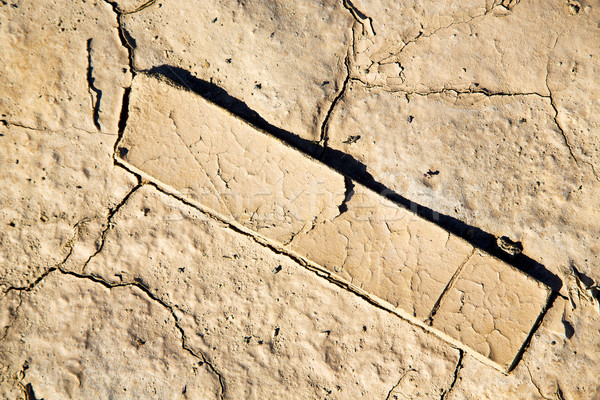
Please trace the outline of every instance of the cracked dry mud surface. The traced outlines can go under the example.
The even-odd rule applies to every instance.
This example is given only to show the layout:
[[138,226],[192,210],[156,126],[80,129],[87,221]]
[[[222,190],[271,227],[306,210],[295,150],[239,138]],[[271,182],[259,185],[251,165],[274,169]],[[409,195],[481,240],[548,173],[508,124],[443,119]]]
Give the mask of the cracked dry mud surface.
[[593,1],[394,1],[390,0],[264,1],[54,1],[0,1],[0,215],[0,397],[10,399],[118,398],[195,399],[591,399],[600,398],[599,213],[600,175],[600,3]]

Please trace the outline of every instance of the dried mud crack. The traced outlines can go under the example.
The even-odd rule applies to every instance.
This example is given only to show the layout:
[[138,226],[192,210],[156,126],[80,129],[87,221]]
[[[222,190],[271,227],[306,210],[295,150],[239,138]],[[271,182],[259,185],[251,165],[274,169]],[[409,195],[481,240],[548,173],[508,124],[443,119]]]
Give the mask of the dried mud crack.
[[176,306],[169,304],[152,292],[147,285],[136,281],[130,282],[112,283],[99,276],[83,274],[63,269],[60,265],[48,269],[45,273],[41,275],[32,283],[28,286],[23,288],[11,288],[8,290],[25,291],[30,292],[39,284],[52,273],[56,273],[90,281],[109,289],[121,287],[134,287],[140,290],[151,300],[161,306],[169,312],[174,322],[176,329],[180,332],[181,338],[182,348],[191,355],[199,360],[208,367],[208,368],[218,379],[220,390],[219,398],[224,400],[226,387],[224,379],[222,375],[203,353],[194,350],[187,344],[185,331],[180,324],[180,319],[177,315],[176,311]]
[[135,14],[155,4],[156,0],[151,0],[147,1],[131,11],[122,10],[117,2],[107,0],[103,0],[112,7],[113,12],[116,14],[118,28],[118,33],[122,46],[128,51],[129,68],[134,76],[136,72],[134,65],[134,51],[136,46],[134,40],[131,36],[125,29],[123,26],[122,20],[125,15]]
[[535,398],[553,399],[598,398],[599,328],[598,245],[600,187],[597,82],[600,8],[592,2],[553,0],[543,3],[502,0],[467,3],[346,0],[310,1],[167,2],[107,0],[77,4],[62,0],[25,5],[0,0],[0,24],[6,36],[0,49],[0,163],[0,399],[115,397],[206,398],[382,398]]
[[87,43],[88,64],[87,71],[87,77],[88,85],[90,93],[92,106],[93,110],[93,118],[94,124],[99,131],[101,131],[101,127],[99,121],[99,117],[102,95],[102,91],[98,89],[95,85],[95,79],[93,75],[92,56],[92,51],[91,47],[93,38],[89,38],[86,43]]
[[389,391],[386,396],[385,400],[392,400],[392,396],[394,391],[402,382],[407,375],[412,372],[417,372],[417,370],[410,368],[402,374],[398,381],[396,383]]
[[329,122],[335,110],[336,106],[346,93],[351,77],[349,61],[349,55],[344,59],[344,63],[346,70],[346,76],[343,82],[340,90],[331,103],[328,109],[320,130],[321,134],[319,142],[322,147],[321,159],[327,149],[329,137],[328,136]]
[[100,237],[100,242],[95,252],[91,254],[81,268],[82,273],[83,272],[92,259],[100,253],[104,247],[106,239],[107,233],[111,230],[112,226],[112,221],[115,215],[126,203],[128,200],[137,190],[141,188],[143,184],[138,177],[138,184],[126,194],[120,202],[114,207],[110,209],[106,218],[106,227],[102,231]]
[[463,367],[463,360],[465,355],[463,350],[459,349],[457,349],[459,353],[459,357],[453,375],[453,379],[449,387],[445,390],[443,392],[440,397],[440,400],[445,400],[454,388],[459,378],[459,376],[460,372]]

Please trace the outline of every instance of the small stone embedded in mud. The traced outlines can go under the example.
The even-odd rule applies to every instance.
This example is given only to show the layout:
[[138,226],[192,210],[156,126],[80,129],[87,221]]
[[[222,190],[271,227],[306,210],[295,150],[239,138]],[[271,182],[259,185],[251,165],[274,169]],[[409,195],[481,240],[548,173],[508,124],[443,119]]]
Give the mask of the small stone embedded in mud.
[[496,242],[498,247],[510,255],[515,256],[522,253],[523,249],[522,243],[517,241],[513,241],[506,236],[502,236],[497,238]]
[[348,137],[343,143],[348,144],[356,143],[361,137],[360,135],[352,135]]

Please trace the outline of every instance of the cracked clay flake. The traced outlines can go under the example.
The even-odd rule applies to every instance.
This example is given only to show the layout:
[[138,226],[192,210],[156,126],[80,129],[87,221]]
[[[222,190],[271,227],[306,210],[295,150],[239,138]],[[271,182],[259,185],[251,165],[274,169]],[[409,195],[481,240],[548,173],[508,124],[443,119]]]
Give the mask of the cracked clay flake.
[[[506,370],[518,354],[546,303],[547,293],[543,286],[510,266],[490,256],[478,253],[473,257],[473,246],[359,184],[352,187],[349,194],[347,178],[337,172],[268,135],[199,96],[171,85],[167,81],[138,73],[133,83],[128,124],[116,150],[124,164],[139,171],[168,191],[199,206],[216,217],[235,225],[287,252],[300,256],[315,268],[363,293],[406,319],[452,342],[474,351],[497,368]],[[472,335],[452,328],[458,322],[478,327],[480,317],[470,305],[448,314],[460,288],[477,310],[485,310],[495,331],[476,330]],[[506,294],[489,301],[482,297],[475,282],[485,278],[496,283],[489,288]],[[440,305],[431,327],[427,323],[436,303]],[[448,285],[464,263],[465,268],[454,286]],[[487,268],[498,273],[493,276],[474,274]],[[522,293],[529,293],[528,301],[512,302]],[[512,320],[505,320],[504,312],[510,312]],[[527,313],[517,306],[528,304]],[[479,269],[471,267],[477,259]],[[448,298],[437,301],[446,292]]]
[[348,193],[347,180],[344,176],[264,133],[193,93],[173,87],[164,81],[141,74],[135,77],[131,95],[128,124],[118,148],[126,149],[124,161],[160,182],[164,187],[230,221],[234,222],[302,256],[322,270],[387,303],[389,307],[420,323],[427,319],[434,305],[455,272],[472,251],[472,245],[358,184]]

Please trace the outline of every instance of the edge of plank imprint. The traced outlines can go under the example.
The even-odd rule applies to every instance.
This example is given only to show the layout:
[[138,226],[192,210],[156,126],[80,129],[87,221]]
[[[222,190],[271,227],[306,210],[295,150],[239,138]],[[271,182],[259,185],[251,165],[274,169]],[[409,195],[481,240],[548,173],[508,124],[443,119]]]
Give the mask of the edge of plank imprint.
[[474,247],[469,243],[369,189],[251,125],[237,116],[197,95],[166,80],[141,73],[135,76],[130,95],[127,126],[115,146],[115,161],[158,188],[280,253],[286,254],[317,274],[416,325],[474,356],[478,360],[507,374],[515,367],[545,313],[552,297],[550,288],[510,265]]

